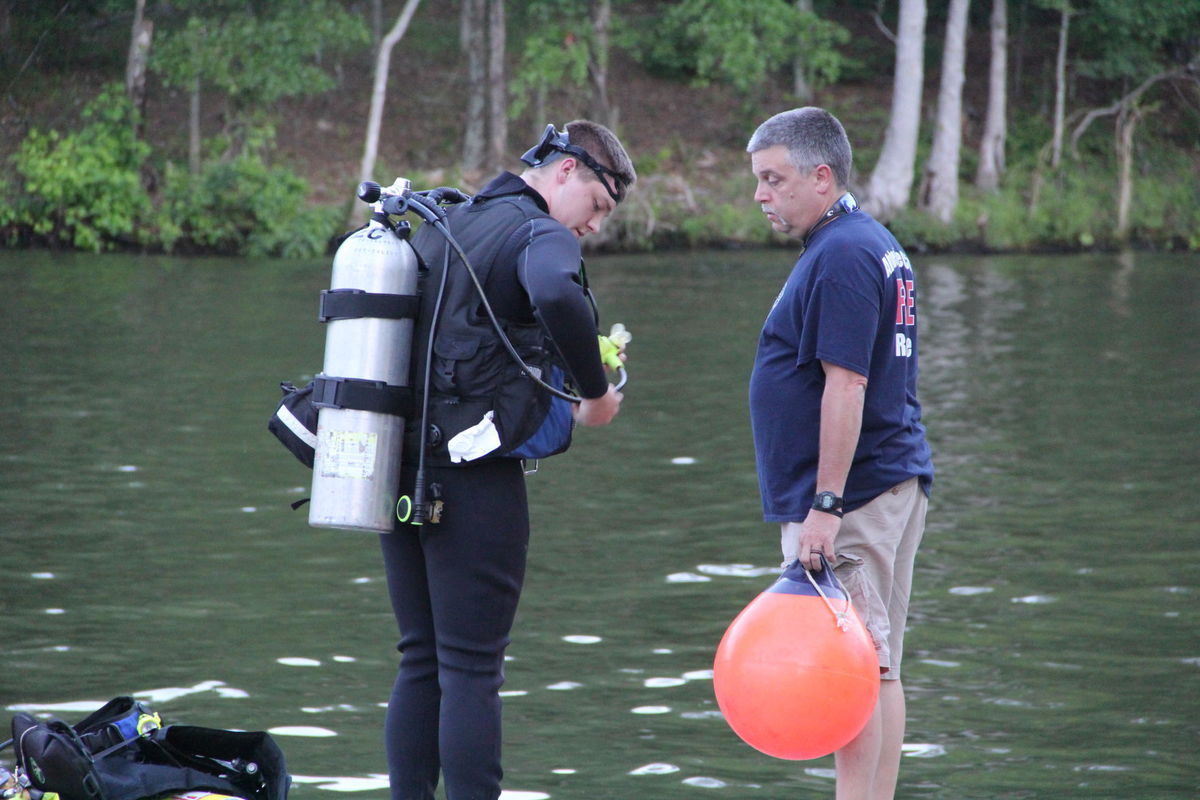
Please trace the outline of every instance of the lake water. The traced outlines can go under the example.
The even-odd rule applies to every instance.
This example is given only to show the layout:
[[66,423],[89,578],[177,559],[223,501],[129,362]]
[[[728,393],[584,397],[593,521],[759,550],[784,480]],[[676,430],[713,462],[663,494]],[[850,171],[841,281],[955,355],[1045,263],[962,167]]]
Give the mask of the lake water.
[[[386,798],[381,723],[397,656],[376,539],[371,535],[312,529],[288,504],[307,495],[308,474],[265,430],[282,380],[304,380],[321,367],[324,334],[315,320],[317,294],[329,281],[328,261],[284,262],[0,252],[0,344],[7,381],[0,395],[0,546],[5,565],[0,601],[0,709],[53,713],[73,722],[112,695],[147,697],[168,721],[274,732],[289,761],[296,798]],[[923,405],[939,473],[917,571],[905,669],[910,728],[900,798],[1192,798],[1200,793],[1200,261],[1195,255],[1084,256],[918,257]],[[505,800],[832,797],[832,759],[787,763],[759,754],[735,738],[717,712],[709,673],[716,644],[731,618],[775,577],[778,530],[761,522],[746,408],[746,385],[759,326],[792,262],[787,250],[591,258],[589,271],[606,325],[623,321],[632,332],[626,401],[614,426],[580,431],[570,453],[545,462],[529,483],[534,528],[529,578],[509,654],[505,706]]]

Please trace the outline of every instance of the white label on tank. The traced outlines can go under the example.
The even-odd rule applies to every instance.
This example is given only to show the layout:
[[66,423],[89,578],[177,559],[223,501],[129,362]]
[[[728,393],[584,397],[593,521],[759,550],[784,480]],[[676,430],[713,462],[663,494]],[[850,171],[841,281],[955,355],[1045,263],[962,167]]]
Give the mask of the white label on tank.
[[325,477],[363,479],[370,479],[374,474],[378,435],[372,432],[359,432],[332,430],[322,430],[319,445],[321,452],[321,475]]

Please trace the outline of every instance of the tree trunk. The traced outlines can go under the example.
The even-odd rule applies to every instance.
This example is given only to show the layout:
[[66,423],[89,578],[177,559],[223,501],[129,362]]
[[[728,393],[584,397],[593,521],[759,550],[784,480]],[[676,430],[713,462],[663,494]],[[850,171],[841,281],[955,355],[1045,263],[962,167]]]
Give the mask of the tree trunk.
[[937,113],[932,147],[926,167],[925,191],[920,205],[945,225],[951,223],[958,203],[958,177],[962,131],[962,95],[969,0],[951,0],[945,38]]
[[1132,204],[1132,192],[1133,188],[1132,171],[1134,130],[1141,117],[1141,111],[1135,99],[1131,104],[1124,108],[1118,116],[1116,129],[1119,172],[1117,225],[1115,232],[1116,238],[1122,243],[1127,243],[1130,235],[1130,215]]
[[383,19],[382,0],[371,0],[370,5],[372,40],[372,47],[373,51],[377,56],[384,36],[383,29]]
[[376,55],[372,93],[362,160],[360,165],[359,182],[370,180],[374,171],[385,103],[390,67],[390,58],[393,48],[404,36],[418,5],[421,0],[408,0],[393,27],[380,42]]
[[1005,170],[1006,124],[1007,91],[1006,84],[1007,60],[1007,0],[993,0],[991,20],[991,59],[989,75],[989,96],[983,135],[980,143],[979,160],[975,181],[977,188],[986,191],[995,191]]
[[487,74],[485,43],[486,0],[463,0],[461,17],[460,40],[466,60],[468,83],[468,92],[463,138],[462,165],[465,183],[475,186],[481,180],[485,165],[486,149],[486,122]]
[[135,133],[140,139],[144,123],[146,73],[153,32],[153,21],[144,18],[145,0],[136,0],[130,47],[127,59],[125,80],[127,93],[137,114],[135,125]]
[[200,118],[201,108],[200,79],[197,75],[194,79],[189,96],[189,121],[188,125],[189,135],[188,163],[190,173],[194,176],[199,174],[201,166],[201,152]]
[[1023,83],[1025,53],[1029,46],[1028,25],[1028,11],[1030,4],[1023,2],[1017,2],[1017,31],[1015,39],[1013,73],[1013,87],[1021,87]]
[[547,113],[547,89],[545,85],[540,82],[533,91],[534,95],[533,107],[534,111],[533,116],[534,123],[528,135],[534,141],[538,140],[542,135],[548,118]]
[[611,24],[611,0],[591,0],[592,24],[594,40],[589,59],[588,71],[592,87],[591,119],[610,128],[616,127],[615,113],[610,103],[608,92],[609,37]]
[[923,53],[926,10],[925,0],[901,0],[900,9],[891,114],[881,153],[867,186],[864,204],[867,210],[883,222],[887,222],[901,209],[907,205],[912,187],[919,126],[923,72]]
[[508,110],[506,77],[505,73],[506,27],[504,0],[488,0],[488,148],[488,171],[493,173],[504,167],[507,157]]
[[12,31],[12,16],[13,4],[12,0],[0,0],[0,68],[6,68],[9,63],[10,57],[13,52]]
[[[804,52],[799,52],[793,62],[793,93],[798,103],[806,106],[812,103],[814,95],[811,83],[808,78],[808,72]],[[813,13],[813,0],[796,0],[795,6],[798,11],[809,14]]]
[[1061,12],[1061,17],[1055,75],[1055,102],[1053,120],[1053,133],[1051,159],[1052,168],[1057,168],[1061,161],[1065,123],[1066,81],[1066,58],[1068,43],[1069,23],[1072,12],[1068,4],[1065,4]]

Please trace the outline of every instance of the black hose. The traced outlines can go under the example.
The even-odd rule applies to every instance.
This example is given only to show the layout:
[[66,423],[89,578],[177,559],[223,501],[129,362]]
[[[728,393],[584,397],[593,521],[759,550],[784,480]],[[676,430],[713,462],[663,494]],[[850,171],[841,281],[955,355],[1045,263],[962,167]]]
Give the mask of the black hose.
[[526,375],[551,394],[573,403],[580,403],[582,398],[554,387],[543,380],[525,363],[503,330],[488,300],[476,273],[469,263],[465,253],[440,219],[429,220],[444,237],[462,261],[479,295],[482,306],[506,350]]
[[[440,233],[462,262],[475,287],[485,311],[500,340],[510,355],[529,378],[553,395],[573,403],[582,403],[582,398],[554,387],[542,380],[522,358],[510,341],[494,312],[478,277],[461,246],[445,225],[446,214],[438,204],[442,200],[460,202],[468,198],[456,189],[442,187],[437,189],[405,195],[389,204],[385,202],[384,211],[389,214],[401,214],[408,210],[413,210]],[[450,254],[448,249],[444,255],[442,274],[432,317],[425,360],[419,437],[418,466],[413,489],[413,525],[423,525],[426,519],[424,496],[425,492],[425,467],[428,434],[427,425],[433,348],[450,266]],[[625,384],[628,375],[621,367],[619,389]]]
[[440,316],[449,269],[449,250],[446,250],[443,262],[443,270],[432,316],[430,332],[428,339],[424,370],[421,413],[419,424],[418,468],[414,483],[413,498],[413,525],[423,525],[426,519],[424,498],[425,488],[425,463],[427,451],[428,431],[427,427],[433,348],[438,323]]

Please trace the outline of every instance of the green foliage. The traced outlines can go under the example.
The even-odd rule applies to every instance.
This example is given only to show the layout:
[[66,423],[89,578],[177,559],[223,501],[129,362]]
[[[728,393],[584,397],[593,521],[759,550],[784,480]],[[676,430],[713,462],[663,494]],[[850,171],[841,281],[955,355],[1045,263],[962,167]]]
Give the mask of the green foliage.
[[41,241],[97,252],[120,243],[135,243],[152,206],[140,182],[140,171],[151,149],[134,136],[135,113],[119,84],[107,87],[82,113],[83,127],[71,133],[31,131],[12,159],[17,180],[8,186],[9,203],[0,207],[0,229],[9,231],[11,235],[29,235]]
[[529,24],[521,26],[526,32],[518,65],[509,83],[510,95],[509,116],[515,120],[525,111],[533,95],[555,87],[581,87],[587,82],[589,61],[593,60],[596,44],[588,14],[589,3],[585,0],[532,0],[523,11]]
[[1033,238],[1064,247],[1088,247],[1114,244],[1113,232],[1116,224],[1116,179],[1112,170],[1094,167],[1087,170],[1064,170],[1047,178],[1042,193],[1042,197],[1029,222],[1030,232]]
[[850,34],[847,29],[831,21],[822,18],[810,12],[798,12],[798,52],[804,61],[805,70],[814,88],[835,83],[841,76],[847,60],[837,48],[849,42]]
[[1072,37],[1076,40],[1072,49],[1077,55],[1079,73],[1088,76],[1136,83],[1151,75],[1182,64],[1197,54],[1196,32],[1200,30],[1200,0],[1077,0],[1071,4],[1078,14],[1072,21]]
[[1164,242],[1169,246],[1177,242],[1188,249],[1200,251],[1200,182],[1195,179],[1198,165],[1185,154],[1177,152],[1159,152],[1155,176],[1160,172],[1173,178],[1164,180],[1151,176],[1141,176],[1135,184],[1131,216],[1132,237],[1135,241]]
[[901,243],[909,250],[918,251],[942,249],[957,242],[955,225],[945,225],[928,213],[912,207],[900,210],[886,225]]
[[734,241],[758,244],[769,242],[771,238],[771,229],[758,206],[750,202],[738,202],[728,199],[723,199],[705,207],[698,213],[681,213],[675,223],[685,243],[691,246],[701,246],[714,242]]
[[769,74],[802,55],[816,82],[831,82],[836,79],[843,62],[835,47],[849,39],[845,29],[814,14],[799,12],[789,0],[682,0],[668,7],[658,24],[645,27],[633,37],[633,48],[641,61],[652,71],[670,76],[691,76],[698,86],[719,80],[745,92],[760,86]]
[[307,182],[289,169],[270,166],[255,152],[247,152],[228,162],[218,161],[207,163],[196,177],[176,165],[168,165],[159,227],[163,244],[169,250],[182,246],[188,249],[242,254],[255,257],[308,257],[322,253],[336,227],[337,209],[306,209],[305,201],[309,188]]
[[244,3],[196,3],[183,26],[162,33],[156,40],[151,63],[167,85],[190,90],[194,84],[224,92],[235,106],[245,108],[272,103],[282,98],[319,93],[332,88],[334,81],[320,61],[321,56],[359,46],[370,39],[364,21],[330,0],[291,0],[261,5],[262,13]]
[[[966,185],[953,221],[949,226],[915,209],[906,209],[888,224],[900,241],[915,250],[947,250],[966,247],[998,251],[1060,249],[1066,250],[1120,247],[1115,235],[1118,184],[1115,165],[1097,160],[1086,170],[1067,168],[1043,178],[1036,207],[1030,205],[1037,179],[1030,168],[1010,169],[999,192],[982,192]],[[1164,164],[1139,177],[1135,184],[1131,218],[1132,241],[1170,247],[1177,243],[1189,249],[1200,249],[1200,184],[1190,178],[1196,167],[1183,155],[1170,164]]]
[[674,173],[648,174],[643,171],[629,201],[619,206],[606,228],[609,245],[631,250],[645,250],[660,247],[702,247],[733,242],[763,245],[772,242],[771,230],[758,206],[751,201],[752,188],[744,193],[729,194],[729,186],[747,185],[745,175],[739,175],[740,181],[723,174],[706,173],[704,177],[715,181],[702,186],[699,181]]

